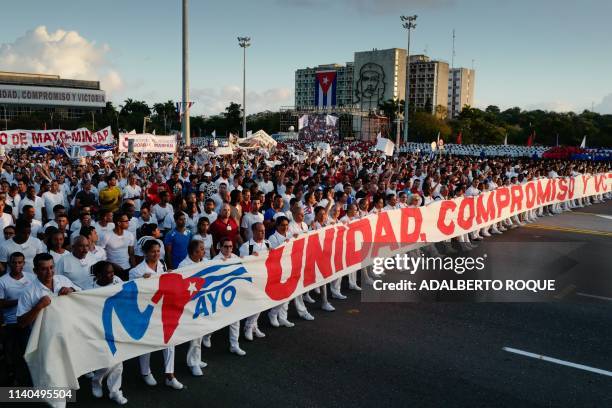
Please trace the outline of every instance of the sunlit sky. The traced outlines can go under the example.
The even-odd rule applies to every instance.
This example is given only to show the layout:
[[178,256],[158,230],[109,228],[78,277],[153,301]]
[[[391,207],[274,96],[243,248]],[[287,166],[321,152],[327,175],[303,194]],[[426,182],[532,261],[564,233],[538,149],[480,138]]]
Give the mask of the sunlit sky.
[[[252,112],[293,104],[294,73],[297,68],[352,61],[354,52],[378,48],[406,47],[406,36],[399,19],[399,14],[418,14],[417,27],[412,36],[411,54],[425,52],[434,59],[452,60],[452,29],[456,30],[456,49],[455,66],[476,67],[476,106],[483,107],[492,104],[505,108],[515,106],[561,111],[591,109],[604,113],[612,113],[612,54],[609,43],[612,38],[612,2],[601,0],[570,1],[566,0],[511,1],[454,0],[312,0],[202,1],[190,0],[190,51],[191,91],[195,114],[217,114],[231,101],[242,100],[242,54],[235,37],[246,34],[252,38],[252,45],[247,52],[247,108]],[[127,97],[153,102],[181,98],[181,0],[75,1],[66,0],[44,1],[23,0],[4,4],[0,29],[0,70],[52,73],[68,77],[101,80],[111,100],[119,104]]]

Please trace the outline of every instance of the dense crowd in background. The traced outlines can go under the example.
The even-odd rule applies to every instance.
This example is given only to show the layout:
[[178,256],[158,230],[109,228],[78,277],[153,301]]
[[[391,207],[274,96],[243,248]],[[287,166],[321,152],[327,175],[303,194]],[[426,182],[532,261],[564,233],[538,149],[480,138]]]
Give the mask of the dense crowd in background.
[[[546,177],[555,178],[611,171],[609,162],[546,160],[517,157],[492,157],[437,155],[419,151],[385,158],[367,142],[331,143],[331,153],[301,141],[279,143],[276,149],[239,151],[230,156],[214,157],[195,148],[182,148],[178,154],[120,154],[88,157],[75,161],[61,155],[14,151],[0,160],[0,275],[0,302],[4,359],[10,375],[9,384],[28,384],[29,376],[23,358],[31,324],[54,297],[119,283],[133,279],[148,278],[195,263],[260,255],[300,235],[335,223],[347,223],[372,213],[406,207],[426,206],[437,200],[478,195],[490,190]],[[241,336],[248,341],[265,337],[257,322],[266,318],[272,327],[293,327],[288,308],[292,302],[298,319],[315,320],[315,309],[334,312],[332,301],[340,301],[374,281],[368,268],[348,275],[346,284],[341,278],[259,315],[252,316],[229,326],[230,352],[245,355],[239,341]],[[549,216],[611,198],[609,193],[529,210],[475,232],[419,249],[432,257],[472,250],[481,239],[530,223],[542,216]],[[128,402],[121,390],[123,364],[90,373],[93,394],[103,397],[102,379],[107,378],[110,398],[120,404]],[[211,336],[191,340],[186,363],[194,376],[202,376],[202,347],[211,347]],[[164,350],[164,384],[177,390],[184,387],[174,375],[174,346]],[[149,355],[139,357],[141,379],[151,386],[158,384],[149,367]]]

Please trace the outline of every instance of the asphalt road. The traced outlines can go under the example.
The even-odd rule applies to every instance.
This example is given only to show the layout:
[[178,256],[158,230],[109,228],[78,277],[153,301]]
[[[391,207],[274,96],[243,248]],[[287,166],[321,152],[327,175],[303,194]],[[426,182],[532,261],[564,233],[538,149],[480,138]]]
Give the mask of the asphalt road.
[[[612,271],[612,220],[595,214],[612,216],[612,202],[553,217],[547,217],[534,224],[485,241],[474,253],[496,252],[494,264],[509,264],[519,273],[527,275],[545,265],[551,269],[558,267],[568,276],[560,296],[546,303],[462,303],[410,302],[378,303],[362,302],[359,293],[344,290],[350,299],[332,301],[337,311],[330,313],[311,308],[317,320],[311,322],[302,321],[294,315],[289,316],[297,325],[293,328],[271,328],[262,315],[259,325],[268,337],[250,342],[240,340],[247,356],[239,357],[228,352],[227,329],[214,334],[212,349],[204,351],[203,358],[208,364],[203,377],[191,377],[185,364],[186,344],[177,348],[176,375],[188,388],[181,391],[171,390],[164,386],[148,387],[140,380],[135,359],[125,363],[123,389],[131,407],[352,407],[520,407],[612,407],[612,294],[609,276]],[[91,407],[114,406],[108,399],[96,400],[92,397],[88,380],[82,379],[77,405]],[[598,373],[505,351],[504,346],[598,369],[610,371]],[[162,379],[161,353],[155,353],[152,360],[153,371],[160,384]],[[552,250],[542,255],[543,242]]]

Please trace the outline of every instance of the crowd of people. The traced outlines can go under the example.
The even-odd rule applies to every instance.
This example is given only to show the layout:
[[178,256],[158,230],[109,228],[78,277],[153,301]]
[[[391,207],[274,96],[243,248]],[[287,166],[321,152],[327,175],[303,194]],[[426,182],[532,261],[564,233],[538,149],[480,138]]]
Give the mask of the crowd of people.
[[[432,156],[419,151],[386,158],[365,142],[332,145],[332,152],[321,152],[297,140],[278,145],[274,151],[236,151],[232,156],[204,157],[195,149],[183,148],[176,154],[138,154],[90,157],[76,164],[64,156],[15,151],[0,161],[0,274],[0,308],[2,312],[3,353],[12,385],[28,383],[28,371],[22,358],[31,324],[55,296],[69,296],[72,292],[119,284],[127,280],[149,278],[195,263],[262,255],[300,235],[336,223],[347,223],[370,214],[405,207],[427,206],[434,201],[476,195],[501,187],[546,177],[555,178],[611,171],[609,162],[545,160],[511,157]],[[367,268],[359,274],[349,274],[345,286],[341,278],[261,314],[253,311],[253,316],[229,326],[229,351],[241,356],[246,354],[240,344],[241,337],[249,341],[266,336],[258,323],[265,319],[274,327],[293,327],[288,307],[293,303],[298,319],[315,320],[315,309],[334,312],[332,301],[340,301],[374,281]],[[538,219],[612,198],[609,193],[530,210],[448,242],[431,244],[421,249],[434,257],[471,250],[480,240]],[[103,378],[107,379],[109,397],[120,405],[128,402],[121,390],[123,364],[89,373],[93,395],[103,397]],[[194,376],[202,376],[202,348],[211,347],[211,334],[190,341],[186,363]],[[164,350],[164,385],[176,389],[184,388],[174,374],[174,346]],[[150,370],[149,355],[139,356],[140,373],[144,382],[153,387],[158,383]]]

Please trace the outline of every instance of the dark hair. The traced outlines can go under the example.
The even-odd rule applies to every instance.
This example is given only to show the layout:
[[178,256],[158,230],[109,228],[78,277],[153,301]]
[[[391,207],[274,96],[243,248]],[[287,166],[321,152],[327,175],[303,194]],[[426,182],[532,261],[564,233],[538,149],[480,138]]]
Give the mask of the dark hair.
[[289,221],[288,217],[284,216],[280,216],[276,218],[276,224],[277,228],[282,222],[289,222]]
[[113,223],[117,224],[123,216],[127,216],[124,212],[120,211],[118,211],[113,214]]
[[144,223],[140,228],[141,237],[142,236],[152,236],[152,234],[158,227],[158,225],[154,223]]
[[177,222],[181,215],[182,216],[186,216],[186,215],[183,211],[179,211],[173,214],[175,215],[173,217],[175,222]]
[[201,243],[203,246],[203,242],[199,240],[191,240],[188,245],[187,251],[188,249],[188,254],[191,254],[195,252],[195,251]]
[[19,218],[15,223],[15,229],[18,230],[22,230],[26,228],[31,228],[31,222],[22,218]]
[[49,260],[53,261],[53,257],[51,254],[47,253],[39,253],[34,257],[33,262],[33,266],[34,270],[38,269],[39,263],[42,262],[49,261]]
[[155,246],[161,247],[160,243],[155,239],[147,239],[142,245],[143,253],[147,253],[148,252]]
[[109,265],[113,267],[114,273],[116,276],[121,271],[120,267],[114,263],[110,262],[111,261],[101,260],[103,261],[99,261],[93,265],[92,265],[90,270],[93,276],[97,278],[102,274]]
[[21,252],[17,251],[12,253],[11,253],[8,260],[9,263],[13,261],[15,259],[13,258],[21,257],[25,259],[25,255]]
[[60,204],[58,204],[53,207],[53,211],[54,213],[60,210],[64,210],[66,209],[64,205]]
[[94,226],[82,226],[80,230],[79,231],[79,235],[82,236],[89,238],[91,235],[92,231],[96,230]]

